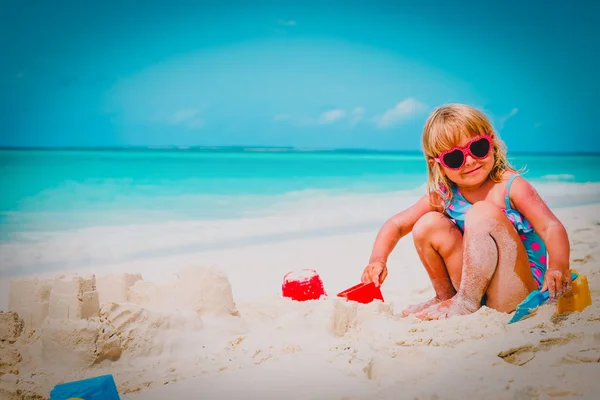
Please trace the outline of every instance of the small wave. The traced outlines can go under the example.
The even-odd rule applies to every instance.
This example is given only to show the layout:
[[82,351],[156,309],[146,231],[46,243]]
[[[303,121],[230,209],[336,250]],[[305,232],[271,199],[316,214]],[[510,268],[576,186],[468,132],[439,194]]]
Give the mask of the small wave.
[[549,175],[544,175],[537,179],[540,179],[538,180],[553,181],[575,181],[576,177],[574,175],[570,174],[547,174]]

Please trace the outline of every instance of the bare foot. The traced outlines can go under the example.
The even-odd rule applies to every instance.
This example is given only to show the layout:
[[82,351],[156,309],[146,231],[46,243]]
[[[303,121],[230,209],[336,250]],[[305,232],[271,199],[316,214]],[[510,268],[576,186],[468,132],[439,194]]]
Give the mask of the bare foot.
[[406,308],[402,311],[402,315],[405,317],[419,312],[428,308],[443,301],[437,297],[435,297],[425,302],[423,302],[418,304],[412,305]]
[[482,306],[479,304],[474,304],[458,296],[454,296],[453,298],[444,301],[438,304],[434,304],[417,314],[416,317],[423,320],[436,320],[449,318],[455,316],[468,315],[478,310]]

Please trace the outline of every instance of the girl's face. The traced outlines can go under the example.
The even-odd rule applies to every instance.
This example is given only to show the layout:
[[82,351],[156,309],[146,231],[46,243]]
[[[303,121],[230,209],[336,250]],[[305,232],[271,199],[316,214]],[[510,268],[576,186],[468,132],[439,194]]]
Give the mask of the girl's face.
[[[448,178],[460,187],[477,187],[484,183],[493,169],[494,163],[494,158],[492,144],[492,137],[478,136],[476,137],[462,137],[456,147],[463,150],[464,163],[457,169],[449,168],[442,160],[438,159],[442,169]],[[446,160],[452,160],[452,155],[455,158],[461,158],[458,150],[454,149],[454,153],[446,157]],[[486,154],[486,149],[490,150]]]

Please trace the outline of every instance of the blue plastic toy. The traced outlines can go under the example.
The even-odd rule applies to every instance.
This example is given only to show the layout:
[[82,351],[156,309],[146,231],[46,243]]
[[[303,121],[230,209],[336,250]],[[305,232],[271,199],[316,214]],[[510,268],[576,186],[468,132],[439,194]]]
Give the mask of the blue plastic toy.
[[[546,302],[549,298],[549,291],[547,290],[543,293],[538,290],[533,290],[523,302],[518,305],[514,314],[510,321],[508,323],[510,324],[519,321],[527,316],[535,309]],[[577,280],[578,274],[572,272],[571,276],[573,281]]]
[[112,375],[104,375],[96,377],[67,383],[56,385],[50,394],[50,400],[67,400],[71,399],[94,400],[120,400],[116,385]]

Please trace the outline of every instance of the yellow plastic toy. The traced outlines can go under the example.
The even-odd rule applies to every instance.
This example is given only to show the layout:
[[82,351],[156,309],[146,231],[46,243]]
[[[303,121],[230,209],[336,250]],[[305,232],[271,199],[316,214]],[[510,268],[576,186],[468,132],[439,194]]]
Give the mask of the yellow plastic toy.
[[592,304],[591,294],[588,283],[587,276],[578,274],[576,270],[570,270],[578,275],[577,279],[573,282],[571,290],[558,299],[557,306],[559,314],[576,311],[581,312],[588,306]]

